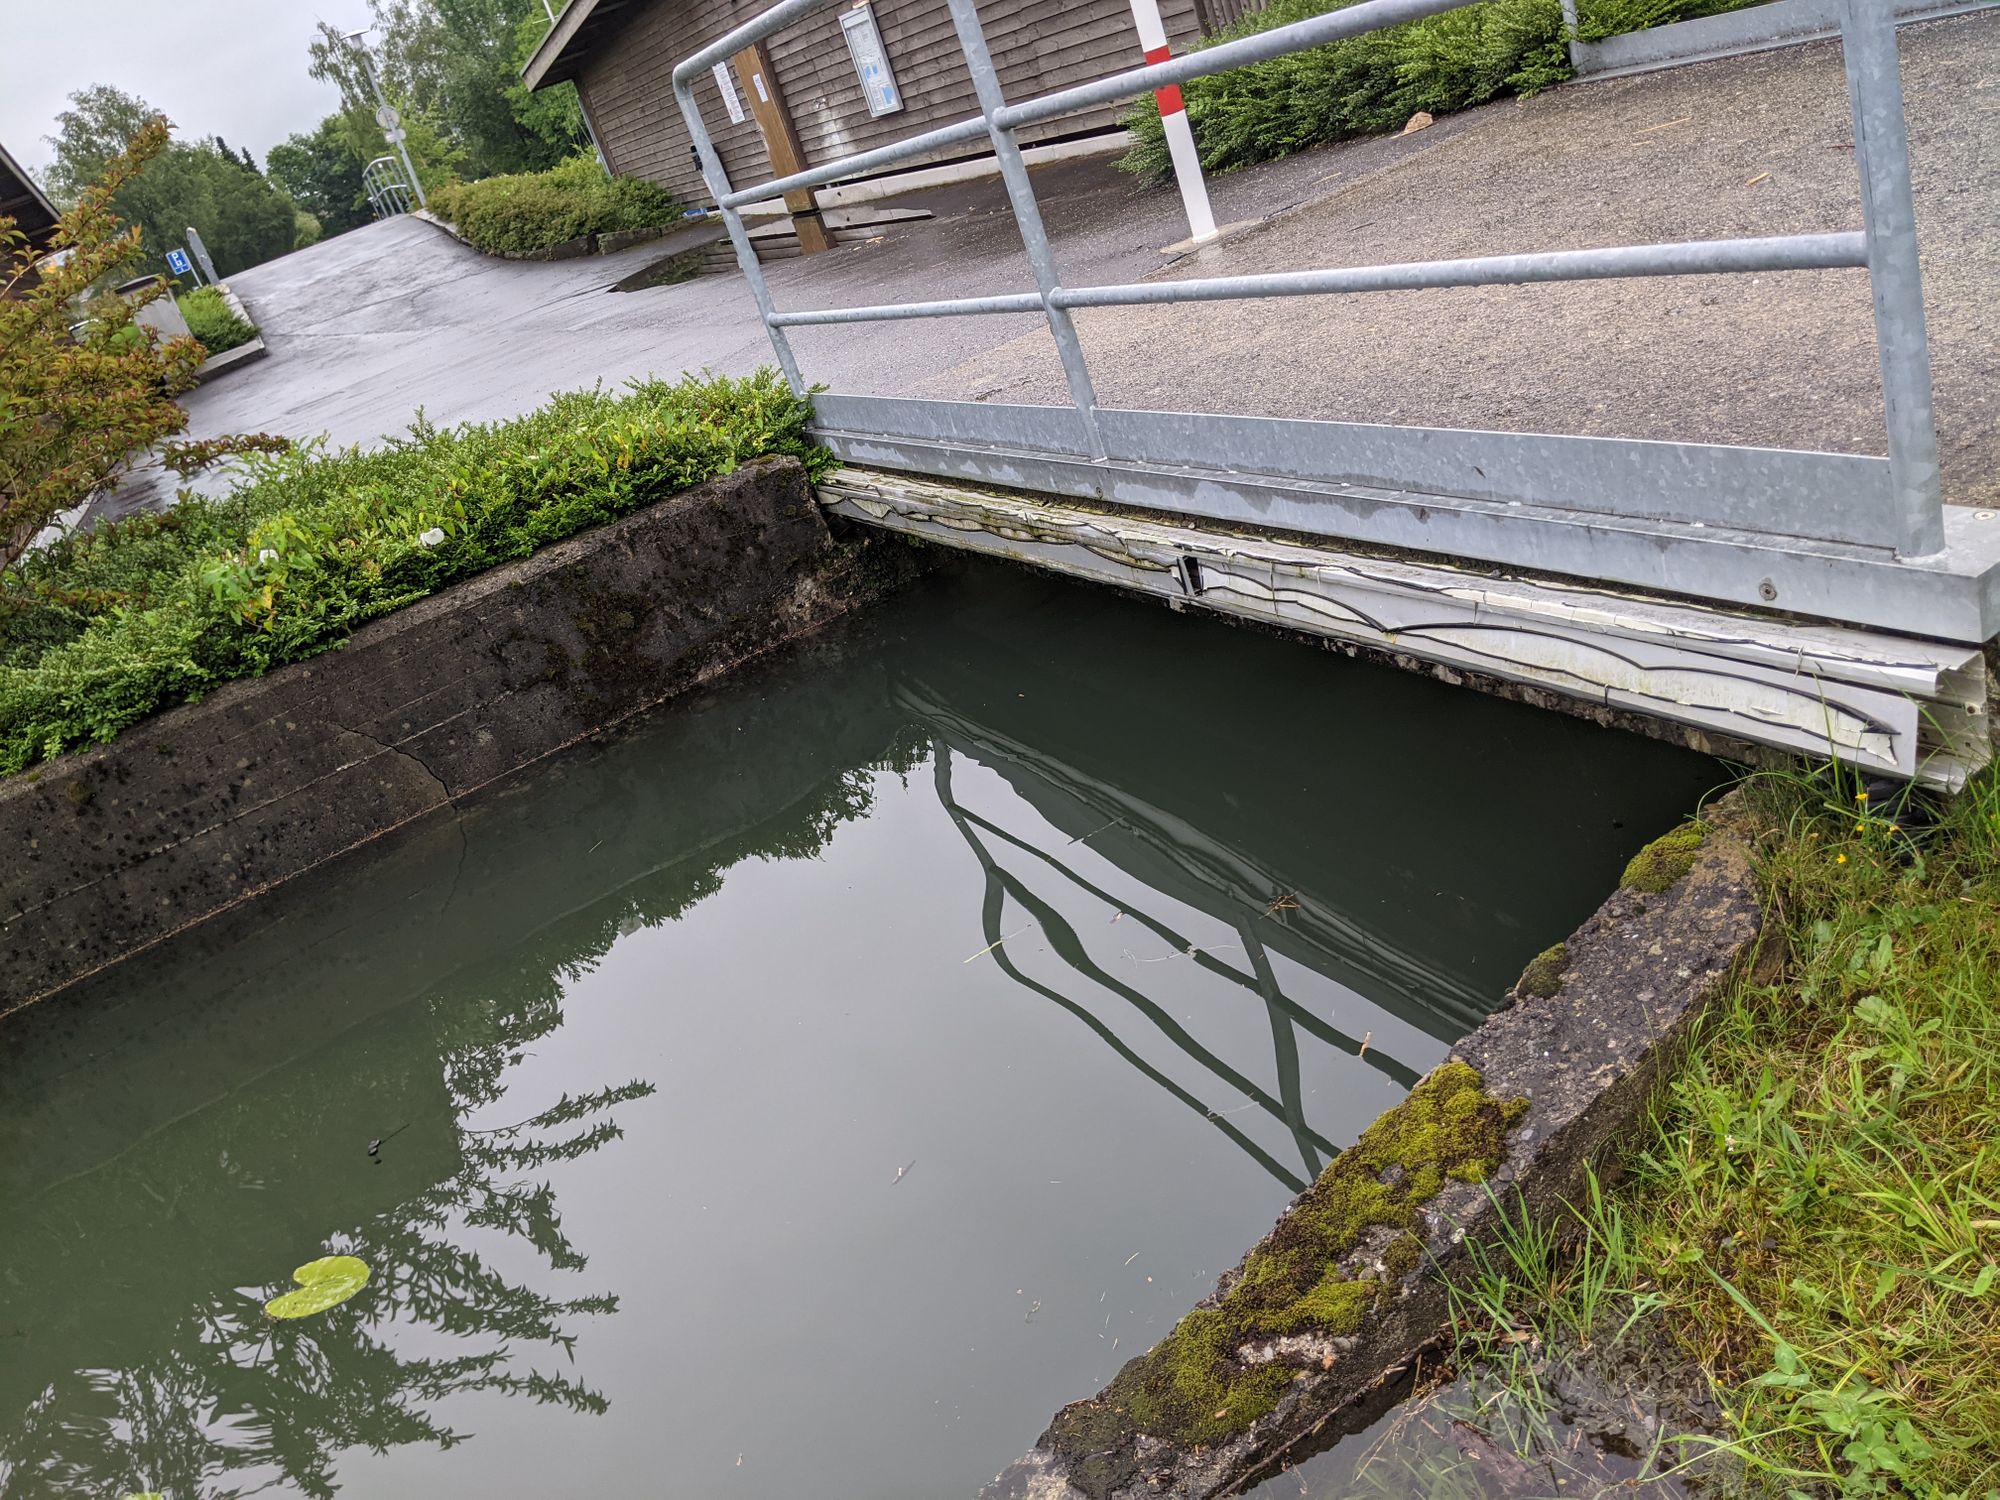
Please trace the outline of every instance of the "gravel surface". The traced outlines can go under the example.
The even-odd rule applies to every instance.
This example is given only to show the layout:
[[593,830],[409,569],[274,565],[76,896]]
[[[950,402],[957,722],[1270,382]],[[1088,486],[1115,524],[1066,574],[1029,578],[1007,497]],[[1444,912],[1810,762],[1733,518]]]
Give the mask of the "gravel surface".
[[[1883,452],[1882,411],[1866,274],[1855,270],[1427,291],[1081,312],[1078,318],[1102,404]],[[1162,274],[1196,276],[1667,240],[1859,228],[1861,216],[1839,49],[1819,44],[1556,91],[1471,112],[1451,135],[1378,170],[1343,173],[1344,151],[1317,153],[1330,172],[1314,202]],[[1991,12],[1903,29],[1902,48],[1938,413],[1949,499],[1987,505],[2000,497],[2000,16]],[[1036,403],[1066,399],[1051,342],[1024,337],[924,384],[920,393]]]

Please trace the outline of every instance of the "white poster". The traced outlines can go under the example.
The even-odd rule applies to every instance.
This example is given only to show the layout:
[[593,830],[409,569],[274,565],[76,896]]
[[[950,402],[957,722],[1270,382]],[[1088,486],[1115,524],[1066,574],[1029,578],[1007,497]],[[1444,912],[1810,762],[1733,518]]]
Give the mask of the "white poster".
[[739,125],[745,120],[745,111],[727,63],[716,63],[712,70],[730,122]]

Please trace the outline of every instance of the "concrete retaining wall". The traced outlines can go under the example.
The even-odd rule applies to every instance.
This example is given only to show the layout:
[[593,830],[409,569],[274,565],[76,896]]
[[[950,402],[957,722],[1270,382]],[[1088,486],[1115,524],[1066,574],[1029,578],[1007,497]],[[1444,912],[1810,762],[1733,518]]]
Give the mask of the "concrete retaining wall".
[[[1681,873],[1674,865],[1671,836],[1649,848],[1648,871],[1663,878],[1616,891],[1563,947],[1537,959],[1499,1010],[1453,1050],[1452,1066],[1470,1066],[1493,1099],[1527,1101],[1485,1181],[1447,1180],[1407,1229],[1372,1227],[1336,1265],[1343,1280],[1370,1284],[1372,1300],[1351,1331],[1311,1330],[1230,1347],[1236,1370],[1274,1361],[1293,1370],[1291,1382],[1274,1409],[1234,1436],[1211,1444],[1188,1444],[1141,1429],[1124,1403],[1121,1384],[1152,1356],[1140,1355],[1099,1397],[1064,1408],[1036,1447],[983,1491],[984,1500],[1196,1500],[1242,1490],[1359,1428],[1402,1393],[1417,1357],[1436,1346],[1450,1325],[1447,1283],[1470,1272],[1469,1244],[1496,1238],[1503,1205],[1553,1223],[1565,1203],[1582,1202],[1586,1166],[1631,1127],[1705,1004],[1752,953],[1762,927],[1762,911],[1738,810],[1725,800]],[[1240,1264],[1200,1306],[1218,1307],[1244,1274]],[[1393,1249],[1406,1233],[1422,1243],[1399,1262]]]
[[345,647],[257,679],[228,684],[202,702],[162,714],[112,741],[0,783],[0,1015],[413,820],[833,617],[860,595],[869,567],[831,537],[795,461],[768,459],[365,625]]

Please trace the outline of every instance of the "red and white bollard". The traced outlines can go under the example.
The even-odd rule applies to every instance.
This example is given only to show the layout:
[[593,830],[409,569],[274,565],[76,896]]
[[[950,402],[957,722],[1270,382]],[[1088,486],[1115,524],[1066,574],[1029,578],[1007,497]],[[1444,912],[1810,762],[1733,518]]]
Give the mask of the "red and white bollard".
[[[1197,149],[1178,84],[1154,91],[1164,125],[1165,137],[1189,224],[1192,243],[1201,244],[1214,239],[1218,233],[1207,194]],[[1146,64],[1165,62],[1171,55],[1157,0],[1129,0]]]

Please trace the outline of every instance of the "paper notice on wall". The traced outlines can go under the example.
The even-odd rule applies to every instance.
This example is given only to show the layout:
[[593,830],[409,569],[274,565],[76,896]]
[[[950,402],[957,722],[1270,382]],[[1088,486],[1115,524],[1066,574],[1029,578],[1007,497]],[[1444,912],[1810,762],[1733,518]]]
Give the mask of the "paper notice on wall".
[[863,88],[865,102],[872,118],[900,111],[904,106],[871,7],[864,0],[839,16],[854,68]]
[[733,77],[727,63],[716,63],[712,71],[722,98],[729,122],[739,124],[746,118],[741,99],[737,91]]
[[752,72],[752,82],[760,102],[766,104],[770,103],[770,96],[767,91],[762,72]]

